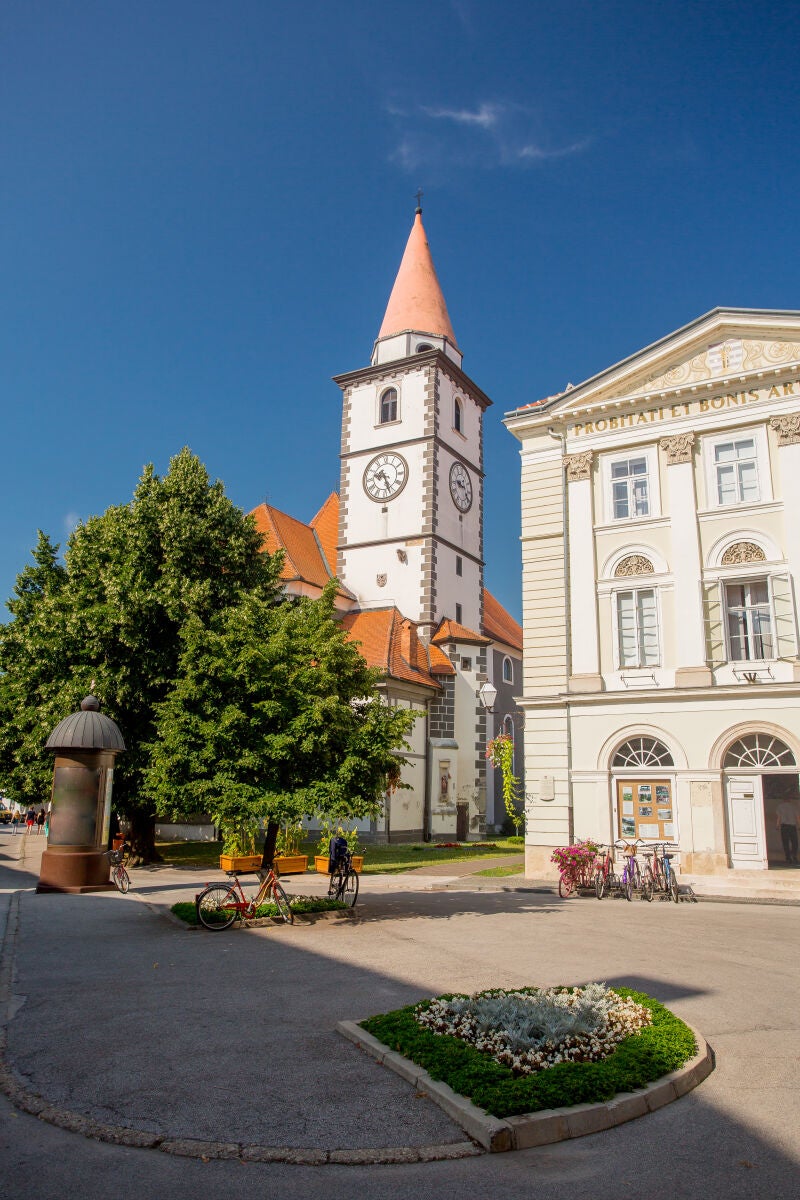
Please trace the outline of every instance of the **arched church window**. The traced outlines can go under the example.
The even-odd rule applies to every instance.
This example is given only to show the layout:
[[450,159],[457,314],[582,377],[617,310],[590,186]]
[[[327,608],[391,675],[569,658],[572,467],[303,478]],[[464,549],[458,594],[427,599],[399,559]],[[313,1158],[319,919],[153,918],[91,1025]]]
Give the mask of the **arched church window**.
[[763,733],[755,733],[739,738],[729,747],[722,766],[726,769],[749,768],[792,767],[796,766],[795,756],[791,749],[781,740],[771,735]]
[[385,390],[382,395],[380,401],[380,423],[382,424],[396,421],[398,418],[398,394],[396,389],[392,387]]
[[513,675],[513,663],[510,657],[506,656],[503,660],[502,671],[502,677],[504,682],[509,683],[513,683],[514,680]]
[[454,407],[453,426],[456,432],[463,433],[463,414],[461,401],[457,398],[454,401]]
[[672,754],[663,743],[650,737],[636,737],[628,740],[619,747],[615,753],[612,762],[612,768],[633,768],[663,766],[674,766]]

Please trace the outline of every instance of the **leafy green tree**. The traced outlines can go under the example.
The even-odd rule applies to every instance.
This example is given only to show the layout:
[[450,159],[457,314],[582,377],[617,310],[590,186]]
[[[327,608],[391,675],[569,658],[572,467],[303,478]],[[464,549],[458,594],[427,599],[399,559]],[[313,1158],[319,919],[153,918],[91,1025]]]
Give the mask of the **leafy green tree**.
[[116,761],[114,803],[131,820],[134,849],[144,859],[153,859],[155,810],[143,785],[156,726],[157,709],[174,688],[184,647],[180,632],[188,620],[203,626],[250,591],[268,603],[276,603],[280,558],[261,553],[262,539],[253,522],[226,497],[221,482],[211,482],[203,464],[186,448],[171,460],[169,472],[161,478],[147,466],[130,503],[112,507],[78,527],[69,539],[63,569],[57,562],[57,548],[41,537],[34,555],[36,566],[21,572],[10,606],[13,620],[0,631],[0,768],[12,789],[40,801],[48,794],[51,765],[43,754],[44,741],[55,723],[74,709],[93,682],[104,711],[119,724],[129,750]]
[[17,578],[13,597],[7,602],[13,620],[0,628],[0,764],[4,790],[14,799],[23,804],[42,803],[48,800],[52,778],[52,762],[43,750],[46,739],[59,719],[65,715],[64,674],[67,634],[61,600],[67,577],[65,569],[58,561],[58,549],[40,529],[36,546],[32,552],[35,565],[25,567]]
[[239,605],[222,611],[206,624],[191,618],[184,628],[184,650],[174,690],[158,709],[157,740],[150,746],[151,764],[146,786],[160,815],[177,819],[203,808],[223,827],[231,849],[263,819],[269,827],[264,859],[270,859],[278,824],[320,811],[337,817],[359,818],[377,813],[387,780],[394,777],[415,714],[383,704],[376,690],[378,674],[370,669],[334,618],[335,581],[331,581],[319,600],[300,599],[277,606],[252,593]]

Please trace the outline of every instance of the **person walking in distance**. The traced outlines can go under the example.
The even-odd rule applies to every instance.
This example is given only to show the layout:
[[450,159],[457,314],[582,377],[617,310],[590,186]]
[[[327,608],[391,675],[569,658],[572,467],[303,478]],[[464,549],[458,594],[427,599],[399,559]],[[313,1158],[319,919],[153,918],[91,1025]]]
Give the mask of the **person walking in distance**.
[[12,818],[11,822],[13,835],[17,834],[20,818],[20,812],[15,808],[12,814]]
[[45,823],[46,817],[44,808],[42,807],[36,817],[37,834],[41,835]]
[[36,818],[36,813],[32,806],[28,808],[26,815],[26,830],[29,834],[34,826]]
[[778,805],[776,811],[776,825],[780,832],[785,857],[787,865],[798,865],[798,812],[794,803],[789,800],[783,800]]

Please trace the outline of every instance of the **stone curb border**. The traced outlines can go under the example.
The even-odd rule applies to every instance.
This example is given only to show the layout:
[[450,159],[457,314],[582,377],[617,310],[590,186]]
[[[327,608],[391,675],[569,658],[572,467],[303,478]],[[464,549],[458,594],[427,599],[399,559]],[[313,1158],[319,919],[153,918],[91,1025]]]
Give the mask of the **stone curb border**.
[[664,1076],[637,1092],[619,1093],[611,1101],[552,1109],[501,1119],[490,1115],[444,1083],[435,1080],[420,1066],[389,1048],[353,1021],[342,1021],[337,1024],[338,1031],[346,1038],[430,1097],[482,1147],[492,1153],[531,1148],[602,1131],[657,1110],[691,1091],[709,1075],[715,1066],[714,1054],[703,1037],[691,1026],[699,1051],[681,1068]]
[[[234,1159],[244,1162],[279,1163],[307,1166],[412,1164],[465,1158],[482,1154],[482,1150],[471,1141],[426,1146],[334,1149],[268,1146],[178,1138],[126,1126],[104,1124],[85,1115],[52,1105],[47,1100],[25,1087],[15,1076],[7,1059],[7,1026],[11,1016],[13,968],[13,951],[19,923],[20,892],[11,895],[2,945],[2,958],[0,962],[0,1090],[15,1107],[56,1127],[105,1143],[136,1148],[153,1149],[177,1156],[194,1158],[202,1161]],[[150,902],[146,902],[150,908],[157,908]]]

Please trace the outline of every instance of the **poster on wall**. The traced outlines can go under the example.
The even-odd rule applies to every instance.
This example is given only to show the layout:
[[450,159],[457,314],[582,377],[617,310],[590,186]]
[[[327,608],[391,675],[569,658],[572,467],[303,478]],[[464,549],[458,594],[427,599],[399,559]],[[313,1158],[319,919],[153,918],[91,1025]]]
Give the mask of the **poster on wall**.
[[668,822],[672,820],[672,814],[671,807],[664,808],[662,807],[658,807],[657,814],[659,820]]
[[622,790],[622,797],[623,803],[628,802],[632,802],[633,795],[632,786],[624,786]]
[[660,829],[658,823],[639,823],[639,836],[643,838],[648,838],[657,839],[660,835]]
[[674,827],[673,823],[669,822],[664,822],[664,838],[674,839]]
[[638,790],[640,803],[650,803],[652,798],[651,785],[649,784],[640,784]]
[[624,816],[634,816],[634,805],[632,799],[623,799],[622,808],[622,812]]
[[636,826],[635,819],[631,816],[623,815],[621,819],[621,831],[623,837],[631,837],[635,836],[636,830]]
[[648,804],[649,805],[644,805],[640,804],[639,809],[639,818],[652,818],[652,806]]
[[656,787],[656,802],[659,804],[669,805],[671,802],[669,785],[657,784]]

